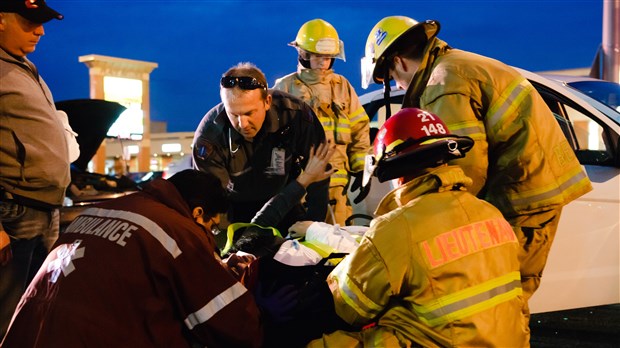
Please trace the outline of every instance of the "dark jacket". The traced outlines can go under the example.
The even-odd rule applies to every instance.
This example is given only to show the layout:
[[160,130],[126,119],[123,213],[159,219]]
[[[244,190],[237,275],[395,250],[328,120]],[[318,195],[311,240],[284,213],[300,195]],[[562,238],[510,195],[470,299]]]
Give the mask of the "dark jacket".
[[[230,124],[223,104],[218,104],[205,115],[195,133],[193,144],[193,158],[197,169],[215,174],[231,192],[232,212],[229,216],[230,222],[249,222],[255,214],[270,198],[279,193],[286,184],[295,179],[306,164],[312,146],[316,146],[325,140],[325,135],[320,122],[310,107],[299,99],[287,93],[271,90],[272,104],[266,115],[262,128],[251,142],[246,141]],[[329,180],[310,185],[307,190],[307,211],[296,210],[298,216],[294,220],[306,220],[323,221],[327,212]],[[284,173],[275,173],[272,166],[274,149],[284,149]]]

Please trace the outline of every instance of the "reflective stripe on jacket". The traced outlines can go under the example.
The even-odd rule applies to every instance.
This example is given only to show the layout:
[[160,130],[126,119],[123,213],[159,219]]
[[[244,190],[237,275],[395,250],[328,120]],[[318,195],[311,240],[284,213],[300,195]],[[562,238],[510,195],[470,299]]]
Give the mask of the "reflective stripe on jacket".
[[534,213],[565,205],[591,190],[591,184],[549,108],[534,87],[514,69],[496,60],[461,50],[449,49],[445,42],[435,38],[427,49],[427,53],[407,92],[403,106],[417,106],[439,115],[453,133],[469,136],[475,140],[475,145],[465,158],[455,161],[474,182],[471,192],[490,202],[501,210],[506,217]]
[[521,347],[528,346],[529,331],[521,289],[518,257],[519,245],[511,227],[496,208],[463,190],[452,190],[455,186],[472,184],[459,167],[444,166],[436,169],[390,192],[380,204],[377,213],[384,214],[372,222],[358,249],[345,258],[327,278],[333,294],[337,313],[349,323],[361,326],[375,321],[378,326],[392,328],[403,346],[415,343],[424,346],[488,346]]
[[341,75],[335,74],[332,70],[322,71],[315,69],[299,69],[297,73],[293,73],[276,80],[274,88],[293,94],[308,103],[313,109],[321,122],[327,138],[337,145],[337,149],[331,159],[330,164],[339,170],[331,176],[330,186],[345,186],[349,180],[347,171],[358,172],[363,170],[365,156],[368,152],[370,147],[369,130],[369,118],[361,104],[355,90],[347,79]]

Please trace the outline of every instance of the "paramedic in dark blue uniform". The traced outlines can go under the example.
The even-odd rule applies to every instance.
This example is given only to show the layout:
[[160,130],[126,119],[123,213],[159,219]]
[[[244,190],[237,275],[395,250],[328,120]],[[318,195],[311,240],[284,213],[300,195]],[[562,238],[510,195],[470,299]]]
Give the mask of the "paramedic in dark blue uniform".
[[[249,222],[265,203],[288,183],[295,180],[308,160],[310,149],[325,141],[325,134],[320,122],[311,108],[301,100],[287,93],[268,89],[266,79],[261,70],[251,63],[241,63],[226,71],[220,81],[220,94],[222,102],[213,108],[204,116],[195,133],[193,143],[194,168],[215,174],[230,192],[231,207],[227,216],[228,222]],[[308,186],[304,205],[300,201],[283,220],[278,229],[284,232],[296,221],[303,220],[324,221],[328,205],[328,193],[329,179]]]

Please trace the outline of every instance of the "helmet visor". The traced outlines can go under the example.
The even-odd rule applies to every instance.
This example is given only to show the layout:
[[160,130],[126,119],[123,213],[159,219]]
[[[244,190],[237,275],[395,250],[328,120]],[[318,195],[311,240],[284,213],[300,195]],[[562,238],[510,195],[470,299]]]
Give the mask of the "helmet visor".
[[340,59],[344,61],[346,61],[346,59],[344,47],[344,42],[341,40],[339,40],[339,54],[334,58]]
[[342,40],[338,40],[338,48],[335,48],[335,41],[331,39],[326,40],[320,40],[316,43],[314,49],[310,49],[304,48],[300,45],[295,42],[288,43],[290,47],[291,46],[297,48],[298,52],[302,59],[309,60],[311,56],[326,58],[331,58],[340,59],[346,61],[344,48],[344,44]]
[[373,74],[375,66],[374,58],[370,56],[366,56],[361,59],[361,83],[363,89],[367,89],[372,82],[373,84]]

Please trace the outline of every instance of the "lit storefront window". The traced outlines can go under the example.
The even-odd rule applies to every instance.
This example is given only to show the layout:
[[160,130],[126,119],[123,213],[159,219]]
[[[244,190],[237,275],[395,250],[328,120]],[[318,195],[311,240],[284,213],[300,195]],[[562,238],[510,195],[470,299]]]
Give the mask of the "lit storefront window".
[[182,145],[179,143],[168,143],[166,144],[162,144],[161,149],[162,152],[165,153],[177,153],[182,151]]

